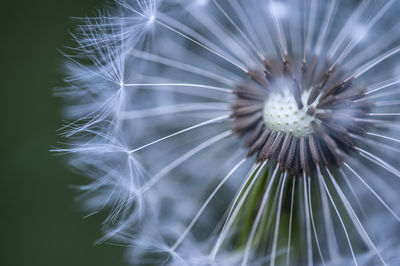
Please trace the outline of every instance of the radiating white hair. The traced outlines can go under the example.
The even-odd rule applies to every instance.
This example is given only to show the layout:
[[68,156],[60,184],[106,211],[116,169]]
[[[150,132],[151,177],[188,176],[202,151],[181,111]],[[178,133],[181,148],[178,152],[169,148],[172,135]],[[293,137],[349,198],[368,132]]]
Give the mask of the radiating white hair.
[[[62,52],[68,57],[66,87],[56,90],[58,95],[65,96],[67,104],[65,116],[71,121],[63,127],[63,135],[70,141],[67,146],[54,150],[69,154],[71,165],[90,178],[89,184],[80,187],[91,215],[105,209],[111,211],[104,225],[105,236],[98,242],[111,241],[128,246],[130,262],[139,265],[259,265],[274,264],[309,265],[318,264],[351,265],[398,264],[400,260],[399,215],[400,164],[399,83],[400,21],[397,16],[400,6],[397,0],[329,1],[307,0],[117,0],[109,12],[99,13],[96,17],[83,19],[73,36],[77,45]],[[299,84],[303,93],[291,104],[300,110],[308,97],[307,113],[315,128],[323,127],[325,119],[329,119],[330,131],[312,131],[316,139],[302,143],[303,135],[293,136],[284,130],[297,130],[293,123],[287,127],[265,128],[268,123],[263,105],[256,107],[251,100],[261,92],[253,87],[284,86],[288,83],[286,73]],[[249,147],[243,147],[244,139],[256,131],[255,122],[266,132],[264,143],[259,132],[253,134],[253,153],[248,155]],[[274,122],[279,123],[280,110],[274,112]],[[257,111],[254,121],[246,115]],[[323,105],[318,118],[314,110]],[[318,74],[322,72],[320,83],[316,83]],[[282,93],[272,89],[268,95]],[[311,102],[313,92],[319,96]],[[283,83],[275,83],[282,75]],[[284,70],[275,70],[282,65]]]

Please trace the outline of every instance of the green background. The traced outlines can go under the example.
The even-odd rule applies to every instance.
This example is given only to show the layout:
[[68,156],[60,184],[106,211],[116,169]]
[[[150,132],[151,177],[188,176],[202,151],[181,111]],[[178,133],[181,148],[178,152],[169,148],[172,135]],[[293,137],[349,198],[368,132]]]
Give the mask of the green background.
[[62,124],[62,101],[52,96],[52,88],[61,85],[63,56],[56,49],[73,44],[67,30],[73,30],[75,22],[69,17],[90,15],[96,7],[101,8],[105,1],[93,0],[70,0],[64,1],[54,0],[1,1],[0,8],[1,31],[0,36],[1,56],[0,71],[1,75],[0,118],[1,116],[0,174],[0,265],[7,266],[38,265],[42,266],[85,265],[123,265],[123,249],[104,244],[99,246],[94,246],[95,240],[101,236],[100,228],[103,217],[98,216],[82,219],[85,214],[74,200],[77,192],[67,186],[73,184],[81,184],[83,179],[72,174],[66,165],[64,158],[50,154],[49,149],[58,142],[56,131]]

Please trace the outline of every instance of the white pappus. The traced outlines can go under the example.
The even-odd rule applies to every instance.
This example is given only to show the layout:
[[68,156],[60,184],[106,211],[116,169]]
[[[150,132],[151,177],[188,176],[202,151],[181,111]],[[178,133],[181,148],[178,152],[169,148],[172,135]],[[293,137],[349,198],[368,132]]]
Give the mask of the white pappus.
[[103,210],[111,212],[104,224],[105,235],[99,242],[110,242],[128,247],[128,258],[133,265],[396,265],[400,262],[400,195],[400,137],[400,36],[398,15],[400,4],[399,0],[326,0],[117,0],[107,12],[98,13],[97,17],[85,18],[73,35],[77,45],[63,52],[68,59],[66,86],[55,91],[67,100],[66,116],[71,122],[62,129],[69,144],[54,151],[68,154],[72,166],[90,179],[89,184],[79,187],[91,215]]

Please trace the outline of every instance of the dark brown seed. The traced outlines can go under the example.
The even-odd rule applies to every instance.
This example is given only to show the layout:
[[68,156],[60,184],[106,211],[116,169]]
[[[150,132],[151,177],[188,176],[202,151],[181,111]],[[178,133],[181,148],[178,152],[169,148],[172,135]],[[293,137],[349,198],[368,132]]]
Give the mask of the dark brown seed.
[[292,88],[294,98],[297,104],[298,108],[298,109],[302,109],[304,106],[302,102],[301,95],[301,88],[299,82],[296,80],[294,80]]
[[284,75],[288,77],[292,76],[292,74],[290,66],[290,59],[288,54],[286,54],[284,55],[283,66],[283,71]]
[[231,115],[231,117],[238,117],[252,114],[259,111],[262,111],[263,105],[264,104],[253,104],[255,105],[251,105],[235,109],[235,110]]
[[298,172],[298,166],[295,165],[295,161],[294,163],[293,160],[298,144],[298,139],[294,138],[292,138],[292,139],[289,150],[286,157],[285,163],[285,167],[289,169],[292,168],[293,168],[294,172]]
[[265,129],[264,131],[254,144],[250,147],[248,152],[247,157],[249,157],[251,156],[258,151],[259,151],[259,149],[263,147],[263,146],[267,140],[269,136],[270,132],[269,130]]
[[307,101],[307,105],[311,105],[317,98],[320,94],[322,88],[317,85],[313,87],[310,93]]
[[342,136],[349,136],[349,134],[348,130],[344,127],[338,124],[336,124],[328,122],[323,122],[322,124],[331,130],[336,132]]
[[301,167],[303,170],[307,175],[310,174],[310,169],[308,166],[307,146],[308,146],[304,137],[300,138],[300,161]]
[[267,159],[267,155],[271,149],[272,145],[274,142],[277,136],[280,132],[279,133],[274,131],[273,131],[268,138],[268,139],[265,143],[260,152],[258,156],[258,160],[261,161],[263,161]]
[[280,164],[284,159],[287,153],[288,153],[288,149],[293,137],[291,133],[287,133],[285,137],[277,159],[277,160]]
[[255,129],[250,134],[245,141],[244,144],[245,147],[249,147],[253,145],[256,141],[257,139],[261,134],[262,133],[265,126],[264,125],[264,121],[260,120],[262,121],[259,121]]
[[325,166],[329,166],[327,156],[323,149],[322,150],[322,145],[320,140],[318,139],[316,139],[316,141],[317,149],[321,159],[321,163]]
[[232,109],[235,109],[248,106],[257,104],[262,103],[263,103],[263,101],[257,100],[250,100],[238,98],[232,106]]
[[320,158],[317,145],[316,142],[315,138],[312,133],[309,137],[309,145],[313,161],[315,164],[319,164],[321,160],[320,159]]
[[272,80],[272,76],[271,72],[266,69],[265,68],[264,73],[266,78],[270,81]]
[[254,70],[249,70],[247,74],[257,83],[263,87],[266,88],[270,88],[270,84],[266,77],[265,78],[265,74],[262,72]]
[[336,97],[332,95],[330,95],[328,96],[322,100],[320,101],[319,102],[316,106],[316,108],[321,109],[323,109],[328,108],[332,106],[332,104],[334,104],[336,100]]
[[313,116],[315,114],[316,110],[314,107],[309,107],[307,111],[307,113],[309,116]]
[[262,160],[270,159],[276,152],[281,143],[282,139],[285,133],[279,132],[272,145],[268,151],[267,152],[265,156]]
[[238,85],[238,91],[237,89],[234,93],[240,98],[246,99],[249,100],[256,100],[265,99],[266,95],[266,91],[252,84],[248,83],[246,84],[244,84]]
[[324,143],[332,154],[336,157],[337,160],[341,159],[340,158],[340,152],[334,140],[317,124],[318,123],[312,122],[312,125],[315,132],[324,142]]
[[333,112],[322,112],[324,113],[319,113],[315,114],[315,117],[320,120],[325,121],[327,120],[330,121],[335,119],[335,116]]
[[249,128],[253,126],[257,123],[258,123],[261,118],[262,120],[262,112],[259,112],[255,113],[250,116],[241,117],[236,119],[235,120],[233,131],[238,132],[240,132]]
[[329,88],[322,94],[320,98],[321,100],[330,95],[336,95],[343,91],[351,86],[352,82],[351,78],[350,80],[342,81],[339,82],[333,85]]
[[273,64],[269,59],[265,58],[263,64],[264,62],[265,70],[268,71],[270,73],[272,72],[273,68]]
[[318,57],[314,54],[312,57],[312,62],[309,72],[308,82],[311,84],[313,82],[314,78],[318,63]]
[[[318,81],[318,86],[322,89],[324,87],[335,72],[337,67],[335,64],[333,67],[328,70],[325,74],[323,74],[319,82]],[[326,65],[328,64],[326,61]]]
[[[293,153],[292,160],[292,166],[290,166],[290,162],[288,158],[287,160],[287,164],[289,168],[292,167],[294,175],[296,176],[300,174],[300,166],[301,168],[300,161],[299,143],[300,142],[296,139],[294,142],[296,145],[295,149]],[[289,159],[289,156],[288,157]]]
[[347,100],[353,100],[361,98],[364,96],[365,96],[364,91],[364,89],[360,88],[350,88],[340,93],[335,96],[336,100],[340,101]]

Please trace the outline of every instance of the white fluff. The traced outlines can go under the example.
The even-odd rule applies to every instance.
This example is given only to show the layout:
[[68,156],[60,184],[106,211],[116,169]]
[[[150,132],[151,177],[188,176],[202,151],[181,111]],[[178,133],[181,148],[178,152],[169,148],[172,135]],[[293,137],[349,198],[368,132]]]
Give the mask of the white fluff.
[[[400,154],[398,117],[400,112],[399,67],[400,37],[397,0],[353,1],[285,0],[213,0],[117,0],[112,10],[92,18],[84,18],[73,36],[77,45],[62,52],[70,59],[66,65],[66,87],[56,91],[66,99],[66,116],[70,121],[62,129],[69,144],[55,151],[68,153],[71,165],[89,178],[89,184],[80,187],[91,215],[105,209],[110,214],[104,224],[105,236],[100,241],[110,241],[128,246],[129,261],[135,265],[257,265],[276,264],[307,265],[329,263],[335,265],[398,264],[400,251],[399,224]],[[357,140],[357,152],[344,156],[344,163],[335,171],[321,170],[317,176],[300,178],[292,185],[296,189],[291,210],[298,219],[292,221],[294,228],[289,230],[289,216],[271,219],[272,248],[262,252],[256,250],[260,225],[252,224],[255,233],[245,247],[235,247],[235,236],[241,229],[234,226],[247,207],[243,199],[252,194],[258,185],[251,176],[258,171],[270,171],[271,191],[266,196],[265,210],[260,210],[259,215],[275,217],[275,209],[292,201],[279,196],[290,186],[285,175],[280,172],[273,176],[274,164],[259,168],[254,156],[246,159],[246,149],[241,147],[241,139],[232,132],[233,121],[229,117],[236,84],[247,79],[247,71],[262,66],[265,57],[281,60],[286,53],[300,55],[304,52],[329,59],[329,65],[338,64],[367,88],[367,98],[376,105],[365,122],[373,122],[373,127]],[[282,120],[278,119],[297,107],[292,97],[270,98],[275,105],[265,104],[264,120],[272,129],[297,132],[300,137],[309,134],[312,118],[300,110]],[[297,239],[289,239],[289,231],[304,236]]]

